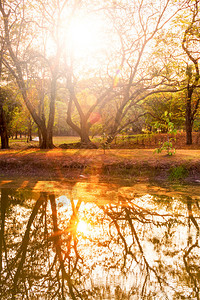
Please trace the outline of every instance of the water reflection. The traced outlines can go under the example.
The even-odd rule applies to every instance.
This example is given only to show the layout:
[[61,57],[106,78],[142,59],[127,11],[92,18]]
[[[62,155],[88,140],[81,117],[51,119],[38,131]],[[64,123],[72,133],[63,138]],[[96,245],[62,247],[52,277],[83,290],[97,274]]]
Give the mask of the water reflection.
[[0,287],[1,299],[199,299],[200,277],[199,261],[200,257],[199,240],[199,202],[187,195],[171,196],[146,194],[138,196],[125,187],[122,192],[107,185],[92,190],[84,184],[75,189],[71,187],[60,194],[27,190],[1,188],[0,254]]

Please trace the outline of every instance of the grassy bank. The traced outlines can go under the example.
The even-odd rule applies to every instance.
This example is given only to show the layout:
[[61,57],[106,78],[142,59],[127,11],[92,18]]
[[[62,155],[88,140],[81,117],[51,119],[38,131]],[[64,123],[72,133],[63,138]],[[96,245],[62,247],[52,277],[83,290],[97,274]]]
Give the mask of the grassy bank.
[[0,150],[0,176],[15,177],[38,177],[45,179],[63,180],[65,178],[82,177],[87,179],[93,176],[103,177],[105,176],[133,178],[137,179],[142,178],[145,180],[153,179],[158,180],[186,180],[198,182],[200,175],[200,150],[177,150],[176,155],[172,156],[167,156],[164,152],[160,154],[156,154],[152,149],[110,149],[105,152],[101,149],[95,150],[85,150],[71,149],[67,150],[63,149],[43,150],[37,148],[25,149],[27,150],[20,149]]

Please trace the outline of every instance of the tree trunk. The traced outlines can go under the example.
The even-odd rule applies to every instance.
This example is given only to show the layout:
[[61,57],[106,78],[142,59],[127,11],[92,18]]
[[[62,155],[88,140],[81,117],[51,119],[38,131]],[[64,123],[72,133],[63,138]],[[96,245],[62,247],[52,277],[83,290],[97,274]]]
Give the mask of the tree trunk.
[[31,141],[32,141],[32,129],[31,118],[29,118],[28,129],[28,140]]
[[0,128],[1,144],[1,149],[8,149],[9,147],[9,141],[7,129],[5,117],[3,109],[3,108],[2,104],[0,107]]
[[87,143],[85,144],[90,143],[91,143],[91,141],[89,137],[89,132],[86,120],[82,120],[81,125],[81,134],[80,132],[81,143]]
[[82,112],[81,116],[80,127],[79,127],[72,121],[71,114],[72,100],[72,96],[68,105],[67,118],[67,124],[80,136],[81,140],[81,147],[84,148],[97,148],[97,146],[90,140],[89,133],[89,124],[87,123],[87,119],[83,114]]
[[40,132],[41,134],[40,138],[39,147],[42,149],[50,149],[54,148],[53,141],[53,131],[51,130],[46,130],[48,129],[44,126]]
[[81,132],[81,136],[80,134],[81,140],[81,148],[97,149],[97,147],[90,139],[88,134],[86,133],[88,132],[82,131]]
[[189,120],[188,116],[186,116],[186,144],[188,145],[192,145],[192,123],[190,119]]
[[191,100],[193,91],[188,85],[188,92],[187,90],[188,96],[187,94],[186,111],[186,118],[185,122],[186,130],[186,143],[187,145],[191,145],[192,143],[192,134],[193,122],[192,113]]
[[29,135],[28,133],[29,139],[31,142],[32,140],[32,128],[30,126],[29,131]]
[[80,139],[81,137],[81,147],[86,148],[97,148],[97,146],[90,140],[89,133],[89,126],[87,122],[87,121],[86,117],[85,119],[82,119],[81,126]]
[[119,108],[116,114],[115,118],[114,123],[108,135],[106,140],[106,144],[110,144],[114,139],[116,136],[117,135],[120,124],[123,117],[123,111],[125,104],[124,105],[125,101]]

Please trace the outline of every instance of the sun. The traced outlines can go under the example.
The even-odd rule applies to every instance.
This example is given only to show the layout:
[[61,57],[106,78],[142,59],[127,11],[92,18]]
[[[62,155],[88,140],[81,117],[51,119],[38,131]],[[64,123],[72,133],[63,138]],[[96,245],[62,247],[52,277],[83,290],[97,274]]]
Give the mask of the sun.
[[50,58],[56,55],[59,48],[59,54],[64,56],[64,61],[77,72],[83,76],[84,71],[86,73],[90,70],[94,71],[94,70],[102,68],[108,56],[110,57],[110,54],[113,50],[113,43],[112,38],[113,36],[110,23],[107,16],[101,11],[89,11],[84,8],[79,10],[71,14],[70,13],[67,6],[60,19],[55,35],[48,34],[45,41],[45,51]]
[[78,223],[77,228],[77,232],[85,234],[89,233],[88,232],[88,226],[87,222],[86,222],[82,220],[81,219]]
[[75,57],[82,57],[92,55],[102,50],[102,45],[106,44],[105,43],[105,32],[104,28],[105,24],[101,17],[99,17],[92,15],[77,15],[79,16],[74,16],[69,25],[67,29],[67,47],[71,47],[72,52]]

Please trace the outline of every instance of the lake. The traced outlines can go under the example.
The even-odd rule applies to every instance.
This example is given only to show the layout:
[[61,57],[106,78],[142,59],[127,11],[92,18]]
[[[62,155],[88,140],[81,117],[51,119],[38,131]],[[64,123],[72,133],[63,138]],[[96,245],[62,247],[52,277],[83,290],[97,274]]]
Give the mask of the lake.
[[0,212],[0,272],[1,276],[0,285],[1,299],[121,299],[199,299],[200,279],[200,253],[199,242],[200,210],[200,186],[161,186],[154,184],[131,183],[115,182],[81,181],[56,182],[52,181],[22,182],[14,182],[10,180],[2,180],[0,186],[1,201]]

